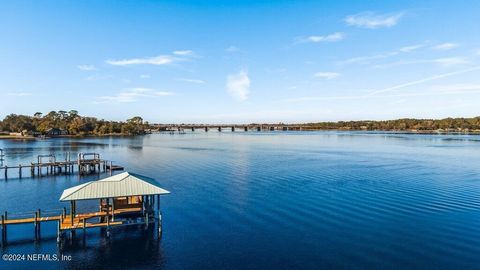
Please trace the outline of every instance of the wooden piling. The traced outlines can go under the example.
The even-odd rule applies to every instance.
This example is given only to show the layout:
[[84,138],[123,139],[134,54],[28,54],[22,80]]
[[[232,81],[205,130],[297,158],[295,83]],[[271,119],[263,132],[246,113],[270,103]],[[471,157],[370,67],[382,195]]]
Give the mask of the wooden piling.
[[35,241],[37,238],[37,234],[38,230],[37,225],[38,227],[38,212],[35,212],[34,215],[34,229]]
[[61,240],[61,223],[63,222],[63,218],[59,220],[57,224],[57,242],[58,244]]
[[[37,228],[38,234],[39,236],[40,234],[41,226],[41,222],[38,222]],[[39,220],[41,221],[41,211],[39,208],[37,211],[38,214],[37,215]]]
[[8,218],[8,214],[7,211],[5,211],[2,219],[3,226],[2,224],[3,230],[3,241],[6,242],[7,240],[7,226],[6,222]]

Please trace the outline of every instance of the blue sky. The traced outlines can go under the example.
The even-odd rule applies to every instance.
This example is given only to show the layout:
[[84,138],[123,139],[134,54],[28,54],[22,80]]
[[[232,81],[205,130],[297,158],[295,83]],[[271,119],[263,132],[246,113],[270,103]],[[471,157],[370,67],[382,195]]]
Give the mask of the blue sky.
[[480,87],[480,2],[476,1],[150,1],[9,1],[0,3],[0,117],[13,113],[31,114],[41,111],[77,109],[81,114],[119,121],[139,114],[150,122],[183,123],[293,122],[373,119],[467,117],[479,115]]

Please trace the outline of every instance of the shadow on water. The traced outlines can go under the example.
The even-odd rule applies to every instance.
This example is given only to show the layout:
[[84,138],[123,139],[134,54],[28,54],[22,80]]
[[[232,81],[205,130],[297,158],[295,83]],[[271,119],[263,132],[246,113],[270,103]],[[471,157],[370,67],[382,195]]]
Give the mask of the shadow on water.
[[[73,238],[68,234],[59,244],[54,236],[42,237],[40,241],[24,240],[11,241],[0,249],[2,254],[46,254],[53,257],[54,253],[58,257],[58,261],[43,260],[34,262],[22,262],[21,268],[24,269],[30,264],[37,269],[164,269],[166,260],[163,254],[162,245],[162,240],[158,238],[154,225],[146,229],[142,226],[133,226],[135,227],[111,228],[111,236],[107,238],[104,229],[98,229],[87,231],[85,236],[82,231],[77,231]],[[0,261],[0,269],[3,264],[9,269],[15,269],[15,262],[10,262]]]
[[[161,269],[165,262],[161,245],[161,239],[157,238],[156,231],[153,226],[146,230],[141,226],[136,227],[120,228],[113,228],[111,231],[111,237],[107,238],[103,230],[97,230],[94,232],[89,232],[84,236],[80,233],[72,240],[67,238],[61,248],[61,252],[72,256],[73,263],[66,262],[65,265],[67,269],[83,269],[87,268],[94,269],[119,269],[124,268],[139,269],[150,268]],[[77,263],[82,260],[82,264]]]

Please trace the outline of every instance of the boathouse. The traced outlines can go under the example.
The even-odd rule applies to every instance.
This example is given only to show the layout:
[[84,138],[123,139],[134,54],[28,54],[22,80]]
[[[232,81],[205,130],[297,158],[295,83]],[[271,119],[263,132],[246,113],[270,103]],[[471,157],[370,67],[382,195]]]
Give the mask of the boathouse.
[[[78,229],[85,230],[85,229],[98,227],[107,229],[107,236],[109,236],[109,232],[110,227],[115,226],[145,224],[146,226],[157,221],[159,234],[161,233],[161,225],[160,196],[171,193],[160,187],[154,179],[144,176],[128,172],[124,172],[101,180],[89,182],[76,186],[64,190],[60,198],[61,202],[70,202],[70,213],[63,215],[59,222],[58,231],[58,239],[60,240],[64,231],[69,231],[73,232]],[[77,213],[77,203],[87,200],[99,200],[99,208],[98,212],[83,213]]]

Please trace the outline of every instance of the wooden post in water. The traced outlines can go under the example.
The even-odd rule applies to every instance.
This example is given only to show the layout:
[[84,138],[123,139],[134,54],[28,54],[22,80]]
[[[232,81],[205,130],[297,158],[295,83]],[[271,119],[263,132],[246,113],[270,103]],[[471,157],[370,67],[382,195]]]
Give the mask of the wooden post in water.
[[8,166],[5,166],[4,169],[4,175],[6,180],[8,177],[8,172],[7,174],[8,168]]
[[5,216],[3,215],[1,215],[1,230],[2,228],[1,237],[1,243],[3,247],[4,243],[5,235],[6,234],[5,229],[6,225],[5,224]]
[[162,231],[162,217],[160,209],[160,195],[157,195],[157,207],[158,221],[158,225],[157,223],[158,229],[158,238],[160,239]]
[[106,199],[107,213],[106,217],[107,221],[107,230],[106,235],[107,233],[107,239],[110,235],[110,225],[109,210],[109,205],[110,199],[108,198]]
[[19,164],[19,177],[21,180],[22,176],[22,166],[23,165]]
[[114,204],[115,202],[113,197],[112,200],[112,219],[111,219],[113,223],[114,219],[114,214],[115,208]]
[[81,174],[81,153],[78,153],[77,160],[78,169],[78,173]]
[[34,232],[35,240],[37,240],[37,236],[38,228],[37,229],[38,223],[37,224],[38,220],[38,212],[35,212],[34,217]]
[[41,226],[41,210],[39,209],[37,210],[38,216],[37,214],[39,221],[37,226],[37,230],[38,238],[40,238]]
[[61,240],[61,223],[63,222],[63,218],[62,218],[58,221],[57,226],[57,242],[58,244]]
[[72,225],[73,227],[73,222],[74,218],[73,214],[74,206],[74,201],[71,201],[71,203],[70,216]]
[[2,222],[3,226],[2,224],[3,230],[3,240],[5,244],[7,241],[7,226],[6,222],[8,218],[8,214],[7,211],[5,211],[3,216],[1,217],[3,217]]
[[34,177],[35,175],[35,169],[33,164],[35,163],[31,162],[31,168],[30,166],[31,173],[31,177]]
[[65,153],[65,160],[64,169],[64,173],[67,174],[68,170],[68,153]]
[[114,162],[110,161],[110,167],[109,172],[110,170],[110,176],[114,175],[113,174],[113,163]]

